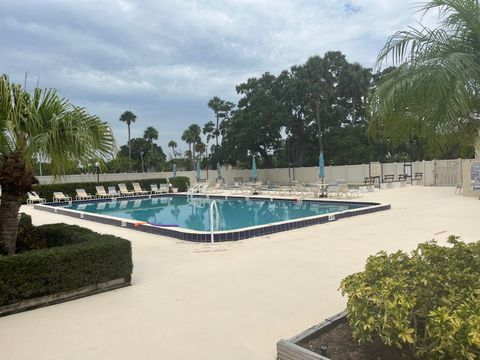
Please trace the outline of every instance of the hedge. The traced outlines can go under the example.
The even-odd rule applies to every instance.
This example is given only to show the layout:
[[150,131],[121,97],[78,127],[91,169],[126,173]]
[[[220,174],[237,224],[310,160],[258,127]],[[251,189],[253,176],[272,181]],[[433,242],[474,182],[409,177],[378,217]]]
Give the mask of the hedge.
[[131,243],[127,240],[108,235],[102,235],[87,229],[63,224],[37,226],[41,237],[52,247],[39,250],[29,251],[16,255],[0,256],[0,306],[12,304],[20,301],[77,289],[83,287],[121,278],[130,280],[133,269]]
[[[71,196],[74,198],[76,194],[76,189],[85,189],[87,193],[94,195],[96,194],[95,186],[103,185],[106,190],[108,186],[115,186],[118,188],[118,183],[125,183],[129,189],[133,189],[132,182],[136,182],[140,183],[141,187],[146,190],[150,190],[150,184],[166,183],[168,179],[162,178],[158,179],[147,179],[128,181],[114,181],[94,183],[89,182],[75,183],[58,183],[52,184],[36,185],[33,187],[33,191],[37,192],[40,197],[47,199],[47,201],[52,201],[53,192],[62,192]],[[169,180],[173,187],[178,188],[180,192],[186,191],[188,188],[190,183],[188,177],[177,177],[176,179],[170,178]]]
[[405,354],[420,359],[430,360],[447,359],[480,359],[480,242],[465,244],[454,236],[449,236],[449,246],[440,246],[433,242],[419,244],[417,248],[409,254],[400,251],[390,254],[382,252],[368,258],[364,271],[349,276],[342,281],[341,287],[342,293],[348,295],[347,309],[349,322],[355,339],[362,343],[380,342],[390,347],[395,347]]

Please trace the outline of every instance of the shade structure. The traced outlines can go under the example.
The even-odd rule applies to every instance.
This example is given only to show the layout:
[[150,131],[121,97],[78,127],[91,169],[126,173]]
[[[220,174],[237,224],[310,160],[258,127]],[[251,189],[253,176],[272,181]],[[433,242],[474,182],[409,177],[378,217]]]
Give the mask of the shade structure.
[[172,171],[173,175],[173,179],[176,179],[176,174],[177,170],[176,165],[174,162]]
[[220,179],[222,178],[221,170],[221,166],[219,162],[217,162],[216,166],[217,174],[217,178]]
[[197,160],[196,167],[196,180],[198,184],[200,181],[201,170],[200,169],[200,162],[201,161]]
[[252,162],[252,177],[255,182],[257,178],[257,170],[255,157],[253,157]]
[[319,178],[324,179],[325,177],[325,168],[323,152],[320,152],[319,159]]

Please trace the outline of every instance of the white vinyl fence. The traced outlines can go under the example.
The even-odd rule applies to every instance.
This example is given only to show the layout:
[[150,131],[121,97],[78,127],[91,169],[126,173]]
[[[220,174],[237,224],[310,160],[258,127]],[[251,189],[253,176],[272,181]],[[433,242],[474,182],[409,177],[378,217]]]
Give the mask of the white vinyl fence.
[[[381,178],[386,175],[393,175],[398,180],[398,175],[406,173],[406,164],[411,164],[411,174],[422,173],[424,186],[456,186],[462,183],[462,162],[471,160],[454,159],[456,160],[444,160],[424,161],[409,163],[385,163],[380,165]],[[319,167],[303,167],[296,168],[257,169],[257,179],[262,182],[288,183],[289,179],[308,183],[319,182]],[[370,164],[360,164],[362,165],[325,166],[325,183],[330,183],[339,180],[343,180],[350,184],[363,184],[365,178],[370,176]],[[141,179],[155,179],[172,177],[172,172],[149,172],[145,173],[131,173],[99,174],[98,179],[102,181],[129,181]],[[37,176],[41,184],[84,182],[97,182],[97,174],[84,174],[80,175],[70,175],[55,180],[52,176]],[[229,184],[233,183],[235,177],[241,177],[247,182],[252,175],[251,169],[241,170],[233,169],[229,170],[222,168],[222,176]],[[201,179],[208,179],[208,183],[215,183],[217,175],[216,170],[209,170],[207,175],[207,170],[201,170]],[[196,171],[177,171],[177,176],[186,176],[190,178],[191,183],[195,183]]]

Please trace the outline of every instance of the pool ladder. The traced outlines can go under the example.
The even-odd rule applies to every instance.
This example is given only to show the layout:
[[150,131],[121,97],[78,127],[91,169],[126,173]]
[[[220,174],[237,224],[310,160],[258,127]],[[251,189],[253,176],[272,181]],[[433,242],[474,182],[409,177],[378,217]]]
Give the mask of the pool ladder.
[[210,205],[210,229],[211,243],[214,243],[214,216],[215,218],[215,229],[218,230],[219,226],[220,219],[220,215],[216,200],[213,200]]

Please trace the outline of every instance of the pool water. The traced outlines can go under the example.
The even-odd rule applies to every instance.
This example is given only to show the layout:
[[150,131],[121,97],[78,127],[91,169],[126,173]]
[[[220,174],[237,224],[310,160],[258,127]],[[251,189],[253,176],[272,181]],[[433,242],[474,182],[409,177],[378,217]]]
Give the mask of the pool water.
[[[151,223],[157,225],[172,225],[192,230],[205,231],[210,231],[210,203],[214,200],[201,197],[190,198],[178,195],[176,196],[167,196],[139,199],[119,199],[115,201],[88,202],[73,203],[64,208],[80,211]],[[291,201],[275,199],[274,200],[235,198],[221,199],[215,198],[220,214],[220,221],[218,230],[231,230],[320,215],[365,207],[365,204],[325,202]]]

